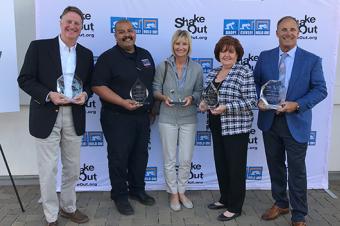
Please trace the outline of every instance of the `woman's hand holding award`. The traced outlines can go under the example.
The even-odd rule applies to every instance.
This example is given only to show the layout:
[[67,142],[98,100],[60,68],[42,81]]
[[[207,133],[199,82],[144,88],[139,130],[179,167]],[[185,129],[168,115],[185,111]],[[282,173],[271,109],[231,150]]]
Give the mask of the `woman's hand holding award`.
[[209,110],[210,109],[215,109],[218,105],[219,104],[218,99],[218,90],[213,83],[212,81],[203,92],[202,95],[203,102],[204,101],[207,105]]

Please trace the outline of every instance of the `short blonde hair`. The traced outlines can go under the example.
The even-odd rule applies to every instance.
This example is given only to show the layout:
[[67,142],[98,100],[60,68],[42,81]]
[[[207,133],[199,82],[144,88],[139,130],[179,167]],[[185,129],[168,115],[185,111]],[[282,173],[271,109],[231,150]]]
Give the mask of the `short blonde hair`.
[[174,47],[175,41],[176,43],[178,39],[183,38],[187,39],[189,47],[188,50],[188,55],[190,55],[192,50],[192,41],[190,33],[188,31],[182,30],[178,29],[180,30],[178,30],[173,34],[171,43],[172,45],[172,53],[175,54],[174,51]]

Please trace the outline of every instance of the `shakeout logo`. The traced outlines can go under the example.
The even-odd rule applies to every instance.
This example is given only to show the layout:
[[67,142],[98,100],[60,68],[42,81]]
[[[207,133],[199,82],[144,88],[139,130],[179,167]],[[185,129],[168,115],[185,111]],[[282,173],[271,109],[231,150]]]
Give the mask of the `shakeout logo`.
[[242,58],[241,63],[243,65],[247,65],[250,69],[254,70],[255,66],[259,56],[251,53],[247,53],[249,54],[244,54]]
[[157,181],[157,167],[148,167],[146,168],[145,177],[145,181]]
[[82,138],[82,145],[80,145],[84,147],[87,146],[103,146],[104,144],[104,136],[102,131],[88,131],[86,132],[85,132]]
[[86,103],[85,108],[86,106],[86,113],[89,114],[93,114],[93,115],[97,114],[97,103],[93,98],[92,96]]
[[174,26],[179,29],[186,29],[189,33],[190,31],[192,39],[197,40],[207,40],[207,32],[208,28],[206,24],[206,18],[203,16],[198,15],[194,14],[192,18],[180,17],[175,18],[175,24]]
[[250,36],[255,35],[270,35],[270,20],[268,19],[224,19],[223,32],[224,35],[246,35]]
[[80,169],[80,173],[79,178],[80,182],[77,183],[77,186],[97,186],[97,174],[96,174],[94,165],[84,163]]
[[307,15],[305,15],[303,19],[298,19],[300,35],[298,38],[300,39],[307,40],[317,40],[318,28],[317,24],[317,20],[315,17]]
[[250,166],[246,167],[246,179],[249,180],[262,180],[263,171],[263,167],[261,166]]
[[112,17],[110,18],[111,22],[111,33],[115,33],[115,27],[117,22],[124,19],[130,21],[136,32],[136,34],[153,35],[158,35],[158,18],[147,18],[127,17]]
[[312,131],[311,130],[310,135],[308,142],[308,145],[311,146],[315,146],[317,142],[317,131]]
[[80,37],[87,38],[94,38],[94,27],[95,27],[93,22],[92,21],[92,15],[89,13],[85,13],[84,15],[84,19],[82,33],[81,31]]
[[198,63],[202,66],[203,72],[205,74],[209,73],[212,70],[213,66],[213,58],[192,58],[192,60]]
[[189,178],[188,184],[203,184],[204,180],[204,175],[203,171],[202,166],[201,164],[192,162],[191,165],[190,173]]
[[212,144],[211,136],[211,132],[209,131],[197,131],[196,136],[195,142],[195,146],[211,146]]

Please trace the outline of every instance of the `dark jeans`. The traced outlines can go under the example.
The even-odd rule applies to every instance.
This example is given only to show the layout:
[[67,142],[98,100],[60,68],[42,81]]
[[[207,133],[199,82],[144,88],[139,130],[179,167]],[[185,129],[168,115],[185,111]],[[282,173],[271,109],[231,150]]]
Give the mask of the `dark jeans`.
[[133,193],[141,192],[145,190],[145,184],[144,180],[148,159],[148,145],[150,138],[149,118],[147,113],[137,114],[125,114],[114,112],[110,110],[102,109],[101,114],[101,124],[107,143],[109,174],[112,188],[111,191],[111,198],[115,200],[118,198],[127,198],[128,192]]
[[296,222],[299,221],[304,221],[308,211],[307,202],[307,185],[305,160],[307,147],[307,143],[299,143],[295,141],[290,132],[284,115],[282,116],[275,116],[271,129],[269,131],[263,132],[263,136],[267,161],[271,182],[272,195],[276,205],[282,208],[289,208],[289,201],[287,195],[287,168],[285,163],[287,155],[288,171],[288,177],[289,197],[292,210],[292,221]]
[[247,153],[249,137],[249,133],[222,136],[221,131],[221,124],[219,116],[209,116],[209,124],[212,132],[214,155],[215,165],[221,196],[219,202],[224,204],[228,211],[235,213],[241,213],[246,191],[246,173]]

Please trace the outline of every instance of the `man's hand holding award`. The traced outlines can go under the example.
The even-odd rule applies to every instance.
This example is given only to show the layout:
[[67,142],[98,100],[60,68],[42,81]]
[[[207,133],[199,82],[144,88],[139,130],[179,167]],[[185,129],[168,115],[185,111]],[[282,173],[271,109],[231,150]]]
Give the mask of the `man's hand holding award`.
[[281,104],[285,101],[286,89],[286,88],[283,82],[279,80],[269,80],[261,87],[260,96],[260,101],[262,101],[264,109],[267,110],[277,110],[281,108]]

